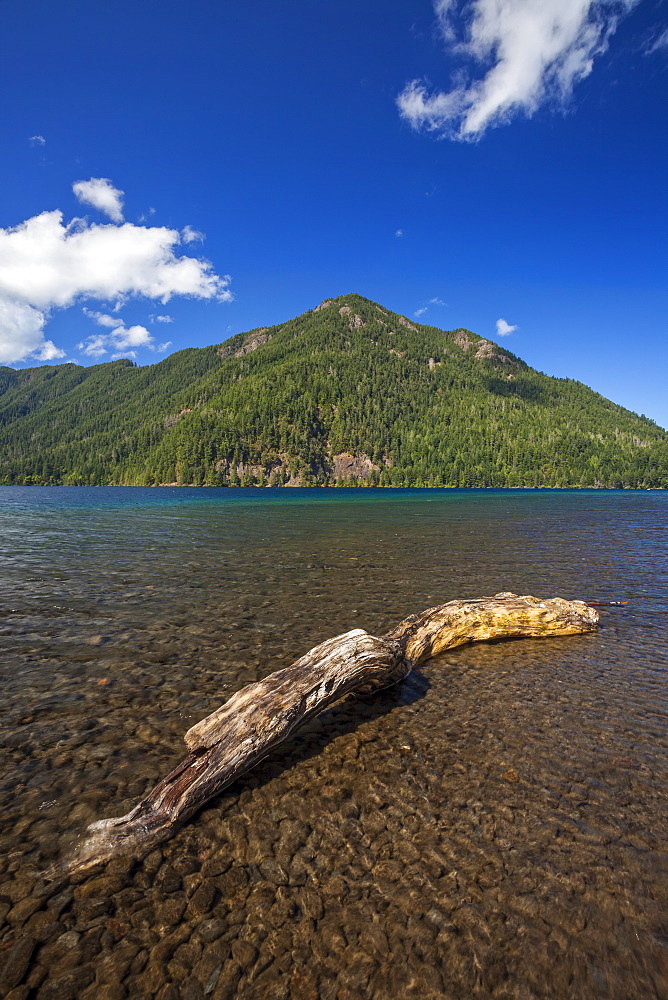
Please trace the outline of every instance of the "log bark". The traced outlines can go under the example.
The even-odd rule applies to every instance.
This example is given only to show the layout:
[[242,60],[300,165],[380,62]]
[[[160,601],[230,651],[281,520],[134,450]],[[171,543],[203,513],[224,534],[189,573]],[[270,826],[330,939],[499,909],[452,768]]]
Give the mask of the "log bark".
[[292,664],[241,690],[184,735],[189,754],[126,815],[97,822],[88,827],[88,838],[70,859],[45,873],[49,877],[93,866],[116,855],[135,852],[140,846],[167,838],[207,802],[266,757],[301,725],[350,692],[369,695],[404,678],[415,666],[436,655],[469,642],[526,637],[561,636],[594,630],[600,616],[583,602],[556,598],[542,601],[533,597],[502,593],[492,597],[450,602],[406,619],[380,639],[358,628],[323,642]]

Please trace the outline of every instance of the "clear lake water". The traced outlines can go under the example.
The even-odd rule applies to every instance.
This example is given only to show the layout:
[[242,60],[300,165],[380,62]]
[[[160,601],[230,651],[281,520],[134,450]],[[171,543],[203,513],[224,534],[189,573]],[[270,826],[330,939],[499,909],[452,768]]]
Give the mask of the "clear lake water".
[[[510,1000],[664,1000],[668,995],[668,740],[667,727],[668,491],[630,491],[90,488],[0,487],[0,649],[2,737],[0,896],[0,994],[12,1000],[409,1000],[506,998]],[[183,732],[241,687],[288,663],[331,636],[359,626],[378,636],[408,615],[442,602],[504,592],[631,603],[602,609],[599,631],[581,636],[469,645],[428,662],[401,684],[366,701],[351,697],[331,708],[207,806],[172,838],[138,858],[121,857],[55,886],[40,876],[48,865],[69,856],[93,820],[126,813],[184,755]]]

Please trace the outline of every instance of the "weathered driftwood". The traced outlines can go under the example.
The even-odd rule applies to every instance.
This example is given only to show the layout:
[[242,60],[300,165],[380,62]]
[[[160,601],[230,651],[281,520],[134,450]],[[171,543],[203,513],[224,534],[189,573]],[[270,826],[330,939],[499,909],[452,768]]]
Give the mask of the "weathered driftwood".
[[218,709],[190,729],[184,736],[190,754],[125,816],[94,822],[88,829],[89,836],[71,859],[49,874],[89,867],[117,854],[130,853],[144,843],[168,838],[177,827],[193,815],[200,807],[267,756],[299,726],[348,693],[370,694],[403,679],[414,666],[444,651],[474,641],[528,637],[557,636],[587,632],[595,628],[600,616],[583,602],[558,599],[544,600],[502,592],[494,597],[450,602],[408,618],[380,639],[358,628],[320,644],[295,662],[240,690]]

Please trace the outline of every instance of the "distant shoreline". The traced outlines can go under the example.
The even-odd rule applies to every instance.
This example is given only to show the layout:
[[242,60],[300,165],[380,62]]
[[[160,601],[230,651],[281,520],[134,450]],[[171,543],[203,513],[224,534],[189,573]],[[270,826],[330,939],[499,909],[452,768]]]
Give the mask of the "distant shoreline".
[[10,483],[0,484],[0,488],[73,489],[173,489],[255,490],[260,491],[273,490],[288,491],[301,489],[308,490],[340,490],[361,491],[380,490],[389,492],[396,491],[420,491],[503,492],[572,491],[641,492],[665,491],[668,487],[662,486],[653,486],[621,487],[568,485],[564,486],[514,486],[510,487],[494,486],[472,487],[444,485],[436,486],[405,486],[361,484],[357,485],[329,483],[321,484],[286,484],[279,486],[261,485],[198,484],[168,483],[122,484]]

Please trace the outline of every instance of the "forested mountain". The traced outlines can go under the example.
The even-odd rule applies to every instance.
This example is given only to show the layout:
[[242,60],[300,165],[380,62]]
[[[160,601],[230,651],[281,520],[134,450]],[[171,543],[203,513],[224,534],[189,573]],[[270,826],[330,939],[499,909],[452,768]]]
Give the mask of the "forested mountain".
[[220,345],[178,352],[146,368],[124,359],[87,368],[67,364],[20,370],[0,368],[0,484],[138,485],[149,484],[210,485],[260,485],[529,486],[668,486],[668,435],[652,421],[623,409],[574,380],[551,378],[532,369],[508,351],[466,330],[446,331],[413,322],[357,295],[344,295],[283,324],[238,335]]

